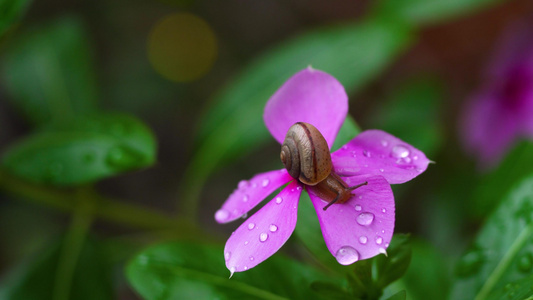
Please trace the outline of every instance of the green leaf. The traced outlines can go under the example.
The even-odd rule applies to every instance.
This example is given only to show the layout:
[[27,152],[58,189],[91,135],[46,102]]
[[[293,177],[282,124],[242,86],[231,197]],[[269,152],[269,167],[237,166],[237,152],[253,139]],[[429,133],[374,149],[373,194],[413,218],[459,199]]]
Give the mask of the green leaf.
[[533,300],[533,273],[529,276],[524,278],[507,284],[496,292],[490,295],[488,299],[493,300],[505,299],[510,300]]
[[224,299],[314,299],[314,294],[309,287],[312,281],[319,280],[327,280],[326,276],[309,267],[288,259],[275,255],[254,268],[245,272],[234,274],[230,280],[229,273],[224,264],[223,247],[193,244],[181,242],[172,242],[151,247],[135,257],[129,264],[126,271],[129,282],[144,299],[207,299],[211,298]]
[[388,100],[380,107],[372,121],[371,127],[379,128],[392,134],[413,145],[424,152],[429,157],[435,156],[438,149],[442,143],[443,136],[439,120],[440,105],[443,97],[441,85],[436,80],[424,78],[425,79],[411,79],[394,89]]
[[[54,291],[56,276],[57,266],[60,259],[61,248],[59,244],[55,244],[54,246],[42,252],[26,265],[20,267],[5,281],[0,290],[0,299],[21,300],[31,300],[54,299]],[[111,283],[111,271],[107,262],[103,259],[101,251],[98,245],[95,241],[88,239],[85,242],[76,265],[75,271],[70,290],[70,299],[88,300],[101,299],[114,299],[114,294]]]
[[76,115],[95,111],[97,95],[94,69],[90,51],[89,39],[79,20],[74,18],[64,18],[49,24],[38,28],[24,35],[10,45],[3,60],[2,77],[9,95],[9,99],[28,120],[37,125],[43,124],[53,120],[59,121],[71,119]]
[[155,161],[156,149],[155,138],[149,129],[139,120],[131,116],[120,114],[103,114],[91,116],[81,117],[71,122],[50,126],[45,130],[32,135],[11,146],[3,156],[2,165],[10,172],[18,176],[34,182],[61,185],[75,185],[90,182],[118,174],[126,171],[151,165]]
[[414,25],[427,25],[445,21],[449,19],[469,13],[503,2],[503,0],[400,0],[381,0],[376,5],[374,9],[374,13],[383,17],[403,20]]
[[5,32],[9,29],[11,25],[17,21],[25,12],[29,6],[32,0],[0,0],[0,37],[2,37]]
[[485,175],[481,179],[475,187],[472,195],[474,204],[473,207],[475,216],[483,216],[491,212],[511,189],[515,183],[529,175],[533,174],[533,170],[525,166],[529,166],[533,165],[533,143],[529,141],[523,141],[515,147],[512,151],[507,154],[505,158],[496,169]]
[[411,261],[411,253],[412,255],[411,247],[409,243],[409,237],[406,235],[402,235],[396,234],[391,241],[391,245],[387,249],[387,255],[379,255],[374,258],[376,265],[376,277],[377,275],[376,285],[382,289],[403,276],[406,272]]
[[406,273],[401,280],[411,299],[416,299],[423,300],[427,299],[438,300],[446,300],[449,293],[450,283],[450,276],[447,264],[442,254],[430,244],[426,242],[412,238],[410,242],[412,249],[412,256],[410,265]]
[[404,290],[402,290],[391,296],[386,299],[387,300],[405,300],[407,295],[406,291]]
[[325,299],[353,299],[353,296],[344,289],[335,284],[328,282],[316,281],[311,284],[311,289],[319,295]]
[[359,89],[366,83],[377,76],[412,40],[410,28],[401,25],[380,20],[366,20],[365,22],[319,29],[297,37],[273,49],[253,62],[226,88],[222,90],[214,100],[212,105],[201,121],[195,154],[188,168],[188,175],[182,185],[189,207],[184,207],[189,215],[195,214],[191,201],[196,201],[201,188],[209,175],[221,165],[252,151],[272,140],[263,123],[263,108],[266,102],[281,85],[294,74],[310,65],[317,69],[323,70],[335,76],[350,93]]
[[533,177],[529,177],[519,183],[504,200],[496,211],[489,218],[470,249],[460,260],[456,269],[456,279],[452,287],[451,299],[486,299],[498,289],[504,287],[506,284],[529,276],[533,270],[533,241],[531,237],[533,233]]

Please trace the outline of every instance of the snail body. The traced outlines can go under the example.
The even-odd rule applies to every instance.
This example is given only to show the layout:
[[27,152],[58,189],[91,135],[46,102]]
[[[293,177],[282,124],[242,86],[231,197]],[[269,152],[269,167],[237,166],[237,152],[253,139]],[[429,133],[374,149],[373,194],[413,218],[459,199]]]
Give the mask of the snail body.
[[324,207],[325,211],[332,203],[343,203],[350,199],[352,190],[366,183],[353,187],[349,187],[343,179],[332,171],[333,170],[329,148],[327,142],[320,132],[311,124],[302,122],[298,122],[290,127],[281,148],[280,159],[291,176],[306,185],[310,186],[314,193],[329,204]]

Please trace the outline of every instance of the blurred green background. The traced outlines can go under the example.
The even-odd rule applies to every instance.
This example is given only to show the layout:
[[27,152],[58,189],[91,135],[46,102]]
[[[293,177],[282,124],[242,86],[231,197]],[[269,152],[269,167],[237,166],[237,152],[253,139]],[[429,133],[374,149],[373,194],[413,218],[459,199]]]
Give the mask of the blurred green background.
[[[444,298],[449,290],[453,265],[469,245],[488,214],[492,212],[516,181],[531,173],[524,162],[532,162],[529,143],[520,144],[498,170],[490,174],[477,173],[474,161],[463,153],[457,137],[458,115],[469,96],[483,84],[483,73],[501,34],[510,23],[533,17],[533,3],[529,0],[503,1],[462,0],[358,1],[341,0],[245,1],[241,0],[219,1],[173,0],[149,1],[53,1],[0,0],[0,149],[2,156],[0,175],[0,279],[5,292],[15,299],[140,299],[141,287],[135,293],[124,275],[124,264],[148,245],[167,240],[198,241],[221,245],[238,224],[218,225],[212,216],[241,180],[282,165],[277,160],[279,148],[263,126],[262,109],[268,98],[291,75],[309,65],[333,74],[345,86],[350,98],[350,115],[360,129],[378,128],[388,131],[425,152],[436,163],[412,183],[394,187],[397,208],[396,233],[410,233],[413,238],[413,265],[423,269],[425,259],[440,265],[429,286],[441,286],[430,291],[410,276],[400,284],[408,289],[408,298],[421,299],[432,293]],[[292,238],[282,252],[320,266],[320,250],[313,250],[313,245],[298,246]],[[357,130],[353,129],[342,139],[349,140]],[[216,294],[205,293],[206,300]]]

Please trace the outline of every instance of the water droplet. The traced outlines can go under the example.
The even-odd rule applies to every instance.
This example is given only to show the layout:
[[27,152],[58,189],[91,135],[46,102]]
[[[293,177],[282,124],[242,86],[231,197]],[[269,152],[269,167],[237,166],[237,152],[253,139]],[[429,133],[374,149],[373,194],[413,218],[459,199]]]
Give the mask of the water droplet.
[[224,257],[225,257],[225,261],[228,261],[231,257],[231,252],[227,251],[229,252],[225,252]]
[[249,241],[245,241],[244,244],[244,245],[248,245]]
[[363,153],[364,156],[367,157],[371,157],[371,153],[367,150],[364,150]]
[[381,168],[378,170],[382,173],[385,171],[383,170],[385,169]]
[[242,214],[241,218],[244,219],[245,219],[249,216],[247,215],[249,214],[246,213]]
[[386,213],[386,209],[384,208],[383,207],[381,211],[383,212],[381,213]]
[[244,195],[243,198],[243,202],[247,202],[249,200],[249,196],[248,195]]
[[406,163],[410,163],[411,162],[411,158],[407,157],[403,158],[403,161]]
[[370,225],[373,222],[374,218],[374,214],[368,212],[364,212],[360,214],[359,215],[357,218],[357,223],[364,226]]
[[227,220],[229,216],[229,212],[227,210],[223,209],[219,209],[215,214],[215,220],[219,222],[223,222]]
[[388,142],[385,140],[381,140],[381,144],[383,147],[387,147],[388,146]]
[[264,179],[262,182],[262,187],[267,187],[269,185],[270,181],[269,179]]
[[405,146],[399,145],[395,145],[397,146],[394,146],[391,152],[391,156],[395,157],[396,158],[404,158],[408,156],[410,152],[409,151]]
[[238,184],[238,188],[241,189],[247,188],[249,186],[249,182],[245,180],[241,180]]
[[477,273],[481,268],[484,263],[484,257],[483,253],[481,249],[477,247],[470,251],[466,254],[460,259],[456,269],[456,274],[461,277],[468,277],[473,275]]
[[253,182],[251,186],[252,188],[256,188],[257,187],[257,183]]
[[361,205],[357,205],[359,204],[355,205],[355,207],[354,207],[356,211],[361,211],[362,209]]
[[275,232],[279,229],[278,228],[275,224],[271,224],[269,227],[270,232]]
[[525,254],[519,258],[518,265],[518,267],[520,271],[525,273],[529,273],[533,267],[533,256],[531,253],[527,253]]
[[302,189],[302,187],[301,186],[297,186],[296,190],[297,189],[299,191],[303,190]]
[[360,236],[359,238],[359,242],[362,244],[366,244],[368,240],[369,239],[365,236]]
[[250,261],[253,261],[254,259],[253,255],[252,257],[251,255],[249,258]]
[[147,159],[139,152],[128,147],[122,146],[118,146],[112,148],[107,154],[105,160],[108,165],[116,169],[122,170],[127,169],[140,164]]
[[336,252],[335,257],[340,264],[345,265],[349,265],[359,260],[359,253],[353,248],[349,246],[343,246]]
[[255,224],[253,223],[249,223],[248,225],[248,229],[251,230],[255,228]]
[[375,241],[377,245],[381,245],[383,241],[382,237],[378,236],[377,236]]
[[259,239],[261,242],[265,242],[268,238],[268,234],[266,233],[261,233],[259,237]]
[[359,199],[362,199],[364,197],[361,195],[360,194]]
[[283,198],[279,196],[277,197],[276,198],[276,202],[277,204],[281,204],[283,202]]
[[344,150],[348,149],[348,146],[347,145],[343,145],[342,148]]

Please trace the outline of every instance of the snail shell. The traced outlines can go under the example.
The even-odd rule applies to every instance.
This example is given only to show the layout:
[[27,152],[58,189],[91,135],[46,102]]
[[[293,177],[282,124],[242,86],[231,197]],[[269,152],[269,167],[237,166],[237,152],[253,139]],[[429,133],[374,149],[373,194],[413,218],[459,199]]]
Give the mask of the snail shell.
[[332,170],[331,156],[327,142],[320,132],[311,124],[302,122],[298,122],[291,126],[288,131],[281,149],[280,157],[285,167],[293,178],[298,179],[304,184],[313,186],[327,178],[330,174]]

